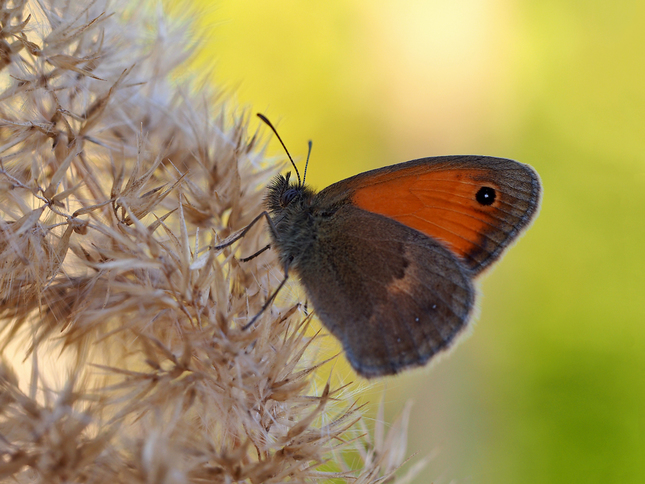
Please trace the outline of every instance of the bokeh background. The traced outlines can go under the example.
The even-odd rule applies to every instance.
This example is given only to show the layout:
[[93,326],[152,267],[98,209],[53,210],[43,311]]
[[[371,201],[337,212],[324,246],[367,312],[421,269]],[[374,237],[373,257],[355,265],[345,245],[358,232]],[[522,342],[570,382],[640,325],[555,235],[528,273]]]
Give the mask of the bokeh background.
[[[240,103],[271,117],[294,156],[304,159],[307,139],[315,141],[307,181],[319,188],[362,171],[425,156],[448,154],[485,154],[512,158],[533,165],[543,178],[544,200],[538,221],[481,283],[480,316],[471,335],[438,364],[377,383],[376,389],[385,389],[388,419],[399,413],[408,399],[414,400],[409,439],[410,452],[433,456],[417,483],[645,483],[645,27],[645,1],[524,0],[304,1],[193,0],[190,7],[200,9],[198,32],[205,51],[196,64],[214,84],[225,87]],[[270,152],[283,157],[279,144],[272,142]]]

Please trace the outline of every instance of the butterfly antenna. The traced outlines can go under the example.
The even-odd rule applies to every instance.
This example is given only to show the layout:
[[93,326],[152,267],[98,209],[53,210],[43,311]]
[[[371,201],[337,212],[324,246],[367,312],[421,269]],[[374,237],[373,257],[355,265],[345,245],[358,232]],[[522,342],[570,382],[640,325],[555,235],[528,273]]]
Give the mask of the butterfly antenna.
[[[302,186],[302,183],[299,172],[294,161],[281,138],[276,129],[268,119],[263,115],[261,113],[257,113],[257,116],[266,124],[267,124],[274,133],[280,142],[292,164],[294,168],[297,175],[298,179],[299,186]],[[306,167],[305,172],[306,174]]]
[[308,152],[305,166],[302,183],[304,184],[306,180],[306,177],[309,160],[312,149],[312,142],[310,139],[308,142]]

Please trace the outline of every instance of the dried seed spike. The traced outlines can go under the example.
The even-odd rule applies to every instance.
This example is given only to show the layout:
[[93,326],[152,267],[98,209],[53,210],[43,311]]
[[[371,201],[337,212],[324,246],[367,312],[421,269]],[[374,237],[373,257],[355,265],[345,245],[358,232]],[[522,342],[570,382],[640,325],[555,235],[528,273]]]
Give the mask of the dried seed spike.
[[[240,259],[267,245],[265,230],[253,230],[229,251],[215,252],[217,235],[237,232],[263,210],[263,189],[279,168],[265,158],[257,126],[247,113],[226,107],[230,101],[207,85],[186,85],[186,62],[197,46],[188,36],[191,25],[169,22],[162,32],[147,8],[126,9],[120,0],[18,0],[0,3],[2,53],[11,49],[6,67],[0,70],[2,138],[0,168],[0,325],[0,347],[10,360],[26,366],[14,372],[0,366],[2,436],[12,449],[0,465],[0,475],[17,481],[32,473],[44,482],[83,482],[90,474],[94,482],[261,482],[323,482],[332,475],[353,482],[378,482],[402,457],[404,425],[381,446],[382,458],[360,458],[370,435],[357,432],[363,408],[355,403],[354,388],[327,383],[321,392],[314,377],[323,363],[315,357],[320,338],[307,332],[313,316],[302,317],[294,297],[285,293],[286,307],[274,306],[254,329],[238,330],[265,302],[282,270],[272,252],[240,263]],[[339,469],[350,455],[357,468],[329,474],[320,465],[338,460]]]

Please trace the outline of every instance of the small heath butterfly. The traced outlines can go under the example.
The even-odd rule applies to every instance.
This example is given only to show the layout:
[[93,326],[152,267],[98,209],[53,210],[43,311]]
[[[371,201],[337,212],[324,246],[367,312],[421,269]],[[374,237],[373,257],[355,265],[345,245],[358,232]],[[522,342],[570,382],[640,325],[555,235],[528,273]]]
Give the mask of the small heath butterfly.
[[[530,166],[507,159],[483,156],[441,156],[419,159],[365,172],[336,183],[317,193],[305,185],[292,161],[298,180],[290,180],[290,173],[277,176],[269,186],[265,202],[266,210],[233,239],[216,247],[222,248],[241,238],[256,221],[267,218],[272,243],[245,261],[271,247],[276,249],[286,275],[260,312],[267,308],[292,271],[297,274],[318,316],[327,329],[340,340],[350,363],[357,373],[367,378],[395,374],[405,369],[426,364],[434,355],[449,347],[471,318],[475,300],[474,279],[501,257],[507,247],[526,229],[537,213],[541,196],[540,178]],[[273,131],[284,146],[275,129],[265,117],[257,114]],[[247,326],[253,325],[258,313]]]

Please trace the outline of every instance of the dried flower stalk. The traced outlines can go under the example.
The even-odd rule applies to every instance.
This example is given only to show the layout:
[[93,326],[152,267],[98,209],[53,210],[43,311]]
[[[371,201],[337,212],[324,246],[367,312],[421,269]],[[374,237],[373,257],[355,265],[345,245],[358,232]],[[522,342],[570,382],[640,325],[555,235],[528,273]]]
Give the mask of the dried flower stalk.
[[[296,307],[270,307],[253,328],[241,329],[257,313],[281,274],[270,251],[242,265],[235,256],[260,248],[266,234],[256,229],[224,254],[209,248],[246,224],[262,210],[262,188],[277,168],[268,165],[256,133],[249,133],[247,114],[235,114],[211,88],[173,82],[173,76],[192,54],[187,23],[168,24],[144,8],[128,9],[118,1],[0,0],[0,343],[4,351],[0,372],[0,477],[15,482],[161,482],[320,482],[334,478],[341,482],[390,482],[404,458],[406,430],[403,419],[384,437],[381,422],[372,443],[350,391],[345,388],[317,387],[312,376],[321,363],[309,349],[317,337],[306,336],[309,322]],[[9,358],[30,371],[24,376],[9,364]],[[348,468],[348,455],[357,464]]]

